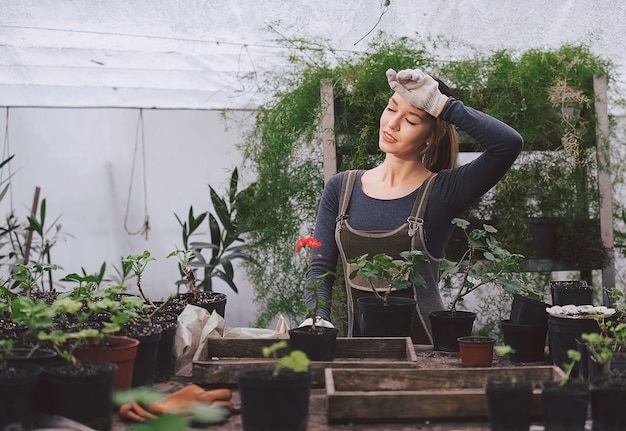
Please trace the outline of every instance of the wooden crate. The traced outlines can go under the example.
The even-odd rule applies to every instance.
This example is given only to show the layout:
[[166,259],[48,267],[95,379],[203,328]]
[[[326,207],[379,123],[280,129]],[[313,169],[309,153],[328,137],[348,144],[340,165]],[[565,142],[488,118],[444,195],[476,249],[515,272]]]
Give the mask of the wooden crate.
[[[192,365],[192,381],[197,384],[205,386],[212,386],[231,387],[236,386],[236,373],[243,370],[266,368],[273,368],[274,359],[262,357],[262,348],[272,345],[278,339],[245,339],[211,338],[204,347],[201,356],[201,360],[194,361]],[[410,368],[416,366],[417,358],[411,337],[368,338],[354,338],[338,337],[334,361],[312,361],[310,369],[313,374],[313,387],[324,387],[324,368],[331,367],[336,369],[373,367],[386,368]]]
[[[325,374],[328,416],[328,423],[371,422],[391,422],[421,420],[483,420],[488,419],[487,403],[484,386],[489,378],[509,378],[512,372],[519,380],[529,380],[534,382],[549,381],[560,381],[563,376],[562,370],[555,366],[521,366],[515,367],[472,368],[424,368],[389,370],[382,370],[369,368],[359,369],[342,369],[326,368]],[[537,389],[533,391],[532,412],[533,417],[538,418],[542,417],[541,391]]]

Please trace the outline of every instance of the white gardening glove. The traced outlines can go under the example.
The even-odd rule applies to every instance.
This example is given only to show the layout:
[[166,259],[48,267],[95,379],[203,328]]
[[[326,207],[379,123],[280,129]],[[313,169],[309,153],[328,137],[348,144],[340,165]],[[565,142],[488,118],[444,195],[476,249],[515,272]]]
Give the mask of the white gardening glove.
[[[334,328],[334,325],[330,322],[321,318],[322,317],[316,316],[316,322],[315,320],[316,326],[317,326],[329,328]],[[311,318],[306,318],[298,327],[311,326],[313,322]]]
[[442,94],[439,90],[439,85],[437,81],[430,76],[417,69],[408,69],[402,70],[396,73],[393,69],[388,69],[386,74],[390,87],[411,105],[417,108],[425,111],[436,118],[440,115],[449,97]]

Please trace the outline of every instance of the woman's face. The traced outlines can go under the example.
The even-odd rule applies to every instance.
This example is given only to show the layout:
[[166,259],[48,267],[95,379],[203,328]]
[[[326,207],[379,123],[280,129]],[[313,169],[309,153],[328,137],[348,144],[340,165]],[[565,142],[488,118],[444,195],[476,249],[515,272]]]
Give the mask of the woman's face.
[[394,92],[380,118],[379,147],[384,152],[398,157],[414,159],[423,153],[425,143],[431,134],[435,119],[427,113],[412,106],[408,103],[398,94]]

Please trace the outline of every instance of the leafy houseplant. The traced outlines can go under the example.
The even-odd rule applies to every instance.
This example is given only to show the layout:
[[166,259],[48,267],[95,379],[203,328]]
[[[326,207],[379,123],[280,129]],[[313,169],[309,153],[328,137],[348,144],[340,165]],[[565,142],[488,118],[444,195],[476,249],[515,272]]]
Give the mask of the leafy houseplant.
[[273,431],[282,431],[305,430],[307,425],[312,379],[312,375],[309,371],[310,361],[304,352],[297,350],[292,350],[288,355],[279,357],[277,352],[288,347],[287,341],[283,340],[263,349],[263,357],[273,357],[275,361],[273,368],[248,370],[237,373],[237,382],[240,390],[241,408],[241,418],[244,430]]
[[[370,261],[367,254],[362,255],[348,261],[357,267],[350,273],[350,278],[353,279],[359,275],[363,276],[367,281],[375,297],[384,305],[388,305],[389,301],[389,296],[393,290],[404,290],[414,285],[419,286],[423,286],[425,282],[421,274],[414,271],[416,265],[429,262],[421,251],[413,250],[399,253],[402,259],[394,259],[389,255],[382,253],[374,255]],[[384,290],[382,296],[379,292],[376,286],[376,280],[380,280],[384,282]]]
[[[227,197],[221,197],[213,187],[209,185],[210,197],[214,212],[206,211],[195,217],[192,206],[190,207],[187,221],[183,221],[178,215],[174,214],[182,229],[182,249],[190,251],[188,265],[194,268],[202,269],[203,273],[202,277],[194,279],[195,288],[200,291],[212,292],[213,278],[222,279],[236,294],[238,290],[234,280],[234,270],[233,263],[237,260],[253,263],[253,259],[247,251],[243,235],[249,231],[250,227],[242,222],[241,210],[245,210],[246,198],[249,193],[249,188],[238,191],[239,174],[236,168],[232,171]],[[197,230],[206,218],[208,222],[211,242],[190,241],[191,237]],[[185,285],[190,282],[185,269],[180,268],[182,277],[176,284]],[[202,255],[204,250],[208,250],[209,256]]]
[[[421,251],[413,250],[400,252],[401,259],[395,259],[384,253],[375,254],[370,261],[366,254],[351,259],[347,262],[355,267],[348,276],[353,280],[360,276],[366,280],[374,296],[358,298],[359,325],[362,336],[411,336],[416,305],[416,301],[412,297],[399,297],[391,296],[392,289],[405,290],[414,285],[418,288],[424,285],[425,281],[419,272],[415,271],[416,265],[428,263],[427,259]],[[378,290],[382,289],[382,295]]]
[[429,317],[433,333],[433,345],[436,350],[459,351],[457,338],[471,335],[476,313],[456,309],[466,296],[477,290],[495,283],[508,293],[515,293],[522,284],[522,276],[519,271],[522,255],[512,253],[502,247],[495,235],[498,231],[493,226],[485,224],[480,228],[475,228],[468,232],[469,221],[455,217],[451,222],[463,231],[467,241],[467,247],[461,256],[455,262],[445,258],[441,264],[441,279],[446,290],[454,292],[448,310],[430,312]]

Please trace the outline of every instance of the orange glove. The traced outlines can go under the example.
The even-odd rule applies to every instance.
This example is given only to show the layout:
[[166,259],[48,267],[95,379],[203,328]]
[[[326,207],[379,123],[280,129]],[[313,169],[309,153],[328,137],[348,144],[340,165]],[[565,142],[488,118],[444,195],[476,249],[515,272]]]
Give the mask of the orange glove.
[[140,422],[156,418],[162,414],[190,414],[194,407],[200,404],[204,404],[214,406],[222,406],[227,408],[230,414],[239,413],[240,409],[231,401],[232,393],[229,389],[223,389],[205,390],[195,384],[191,384],[173,393],[168,395],[161,401],[151,403],[144,408],[136,402],[125,404],[120,407],[119,414],[122,419]]

